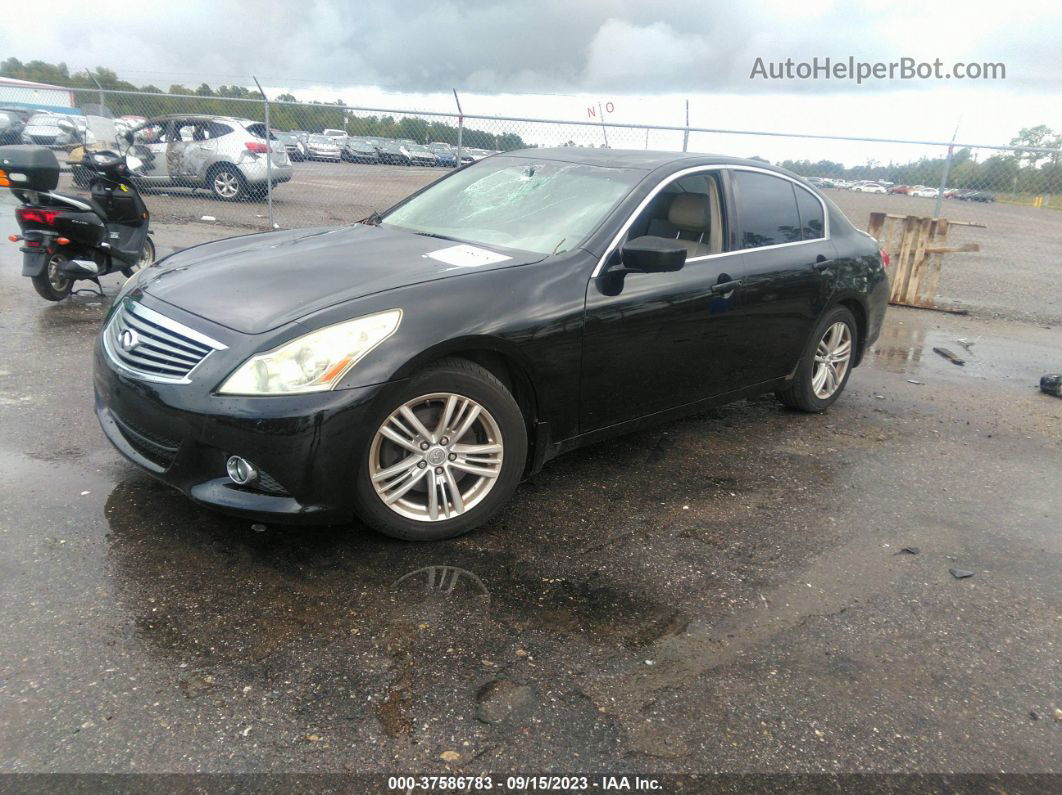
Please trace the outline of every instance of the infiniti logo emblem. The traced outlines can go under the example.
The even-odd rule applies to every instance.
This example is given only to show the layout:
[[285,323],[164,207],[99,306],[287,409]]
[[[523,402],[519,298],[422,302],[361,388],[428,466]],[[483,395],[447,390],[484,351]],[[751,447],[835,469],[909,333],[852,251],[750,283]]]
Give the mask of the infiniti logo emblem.
[[121,348],[126,351],[131,351],[139,344],[140,340],[138,335],[135,330],[127,328],[120,333],[118,341]]

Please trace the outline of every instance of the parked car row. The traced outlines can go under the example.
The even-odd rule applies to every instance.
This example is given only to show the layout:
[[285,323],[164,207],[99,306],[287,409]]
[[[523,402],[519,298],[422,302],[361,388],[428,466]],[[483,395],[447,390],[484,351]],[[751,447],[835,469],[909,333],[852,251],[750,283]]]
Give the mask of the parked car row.
[[[297,162],[308,160],[335,162],[343,161],[352,163],[436,167],[456,167],[458,158],[456,147],[442,142],[421,145],[409,139],[394,139],[371,136],[351,136],[340,130],[326,129],[319,133],[311,133],[303,131],[273,131],[274,135],[282,142],[291,160]],[[489,150],[463,147],[461,153],[461,165],[468,165],[497,152]]]
[[[937,198],[940,192],[937,188],[923,185],[914,185],[896,184],[886,181],[857,180],[853,181],[820,177],[808,177],[807,181],[817,187],[843,189],[859,192],[885,194],[901,194],[921,198]],[[994,195],[985,191],[972,189],[948,189],[943,194],[944,198],[983,202],[993,202],[997,200]]]

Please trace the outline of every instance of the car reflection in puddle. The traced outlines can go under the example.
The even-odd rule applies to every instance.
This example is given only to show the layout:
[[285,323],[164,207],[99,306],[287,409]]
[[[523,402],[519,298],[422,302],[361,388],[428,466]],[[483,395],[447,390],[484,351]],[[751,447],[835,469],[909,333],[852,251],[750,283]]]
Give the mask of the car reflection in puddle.
[[[505,543],[490,539],[490,526],[474,536],[436,544],[396,542],[354,526],[327,528],[275,528],[253,533],[249,522],[204,511],[163,484],[135,474],[115,487],[105,505],[110,528],[108,561],[114,594],[142,653],[149,656],[184,698],[231,699],[250,691],[285,708],[313,714],[322,736],[358,731],[357,743],[379,738],[409,738],[436,715],[472,715],[504,694],[517,694],[523,700],[510,728],[534,719],[581,732],[588,743],[615,742],[615,728],[580,691],[579,678],[610,665],[637,665],[640,647],[681,630],[688,621],[681,612],[615,580],[591,559],[570,570],[571,560],[564,548],[543,544],[540,538],[504,526]],[[553,693],[549,717],[526,700]]]
[[918,372],[925,352],[929,350],[926,346],[926,327],[919,325],[913,325],[887,319],[878,339],[874,344],[872,350],[874,364],[881,369],[898,374],[912,374]]

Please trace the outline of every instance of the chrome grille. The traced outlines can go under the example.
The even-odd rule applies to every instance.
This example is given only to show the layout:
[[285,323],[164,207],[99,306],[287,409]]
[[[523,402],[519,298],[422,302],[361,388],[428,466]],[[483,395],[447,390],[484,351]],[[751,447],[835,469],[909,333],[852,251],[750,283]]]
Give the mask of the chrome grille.
[[104,334],[104,347],[109,357],[122,368],[148,380],[187,383],[190,374],[212,351],[227,348],[223,344],[127,298],[116,311]]

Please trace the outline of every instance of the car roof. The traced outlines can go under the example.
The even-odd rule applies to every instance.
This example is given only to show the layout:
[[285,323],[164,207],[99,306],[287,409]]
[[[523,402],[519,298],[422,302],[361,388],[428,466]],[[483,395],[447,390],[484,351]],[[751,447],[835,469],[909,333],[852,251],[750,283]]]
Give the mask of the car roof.
[[516,156],[613,168],[625,168],[650,171],[669,166],[681,168],[703,165],[745,165],[789,175],[788,171],[771,165],[763,161],[713,154],[639,150],[601,149],[577,147],[555,147],[517,150],[499,153],[494,157]]
[[250,119],[211,114],[198,114],[190,113],[188,114],[170,114],[151,117],[147,119],[146,123],[151,123],[176,119],[189,120],[197,120],[239,123],[243,125],[262,123]]

